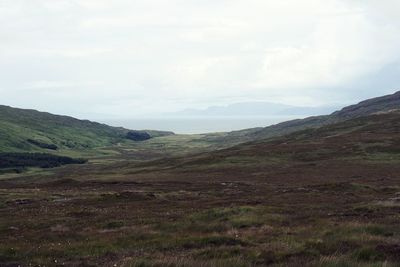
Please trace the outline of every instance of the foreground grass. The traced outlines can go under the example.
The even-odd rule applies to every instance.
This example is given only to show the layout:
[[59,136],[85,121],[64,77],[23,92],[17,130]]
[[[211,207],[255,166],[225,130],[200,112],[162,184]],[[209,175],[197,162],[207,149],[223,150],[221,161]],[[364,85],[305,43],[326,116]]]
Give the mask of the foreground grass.
[[[280,266],[298,266],[306,263],[310,266],[398,266],[399,257],[400,227],[392,222],[396,222],[396,214],[387,216],[386,223],[370,223],[363,220],[339,220],[335,218],[321,218],[316,212],[304,211],[313,218],[301,217],[292,217],[293,210],[283,207],[261,205],[217,207],[189,213],[185,212],[172,219],[163,220],[159,217],[138,217],[134,212],[117,219],[111,219],[113,206],[121,207],[122,203],[133,200],[106,197],[92,193],[87,193],[83,196],[78,194],[63,196],[75,200],[70,206],[62,204],[60,211],[48,211],[45,203],[41,203],[44,207],[36,207],[43,211],[38,217],[27,217],[21,221],[21,216],[32,213],[21,212],[18,219],[11,216],[2,219],[0,226],[1,241],[0,248],[0,263],[15,262],[36,266],[63,266],[95,266],[100,262],[105,266],[261,266],[269,265]],[[44,198],[49,200],[55,196],[32,190],[11,194],[3,190],[0,210],[9,210],[16,200],[29,199],[33,202],[28,209],[33,210],[35,201],[40,202]],[[85,206],[77,205],[84,200]],[[37,199],[31,198],[33,193]]]

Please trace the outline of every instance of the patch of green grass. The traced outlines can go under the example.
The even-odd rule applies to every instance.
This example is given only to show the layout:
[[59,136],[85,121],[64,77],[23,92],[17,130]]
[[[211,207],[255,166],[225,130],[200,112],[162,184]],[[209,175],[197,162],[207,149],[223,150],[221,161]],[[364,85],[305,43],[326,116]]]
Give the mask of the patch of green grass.
[[370,185],[357,183],[350,183],[351,188],[349,188],[350,190],[355,191],[375,191],[379,190],[378,188]]
[[[358,244],[362,237],[371,239],[375,236],[379,237],[380,236],[387,237],[393,235],[393,233],[387,227],[383,226],[374,225],[366,224],[354,223],[346,224],[347,223],[334,227],[329,227],[323,236],[323,241],[331,243],[331,246],[339,248],[344,247],[353,248],[357,248]],[[342,244],[342,246],[339,245]]]
[[239,239],[225,236],[206,236],[204,237],[198,237],[186,238],[182,240],[179,241],[181,247],[185,249],[189,249],[209,247],[230,246],[244,245],[247,244]]
[[211,259],[203,260],[195,259],[188,257],[180,257],[164,256],[159,259],[133,259],[123,264],[122,267],[250,267],[255,266],[245,260],[240,257],[231,258],[227,259]]
[[199,251],[195,253],[195,258],[206,259],[204,260],[211,259],[227,259],[242,256],[245,254],[244,249],[241,247],[237,246],[235,247],[220,247],[214,248],[216,247],[210,248],[206,248]]
[[373,262],[375,261],[384,260],[384,255],[373,248],[369,247],[363,247],[353,252],[353,256],[356,260],[361,261]]
[[171,224],[159,224],[158,227],[161,231],[171,232],[179,230],[204,233],[221,232],[231,229],[240,228],[259,227],[268,223],[279,223],[281,219],[281,216],[273,213],[263,208],[241,206],[243,207],[221,208],[216,208],[197,213],[190,215],[183,219]]
[[400,153],[396,152],[391,153],[377,152],[373,152],[375,153],[364,154],[366,155],[354,156],[344,156],[339,159],[349,161],[349,160],[356,161],[362,161],[363,163],[376,164],[380,164],[384,163],[393,164],[398,163],[400,160]]
[[369,234],[379,236],[389,237],[394,235],[393,231],[384,226],[378,225],[370,225],[365,227],[364,231]]
[[[5,200],[0,198],[0,209],[6,208],[7,206],[6,201]],[[0,228],[1,230],[1,226]]]
[[17,259],[18,257],[19,252],[17,248],[15,248],[8,246],[1,246],[0,249],[0,263],[3,262],[11,261]]
[[316,267],[394,267],[399,265],[395,264],[394,264],[387,261],[379,261],[371,262],[359,261],[349,256],[345,255],[346,256],[340,255],[335,255],[331,256],[323,257],[316,263],[311,264],[311,266]]

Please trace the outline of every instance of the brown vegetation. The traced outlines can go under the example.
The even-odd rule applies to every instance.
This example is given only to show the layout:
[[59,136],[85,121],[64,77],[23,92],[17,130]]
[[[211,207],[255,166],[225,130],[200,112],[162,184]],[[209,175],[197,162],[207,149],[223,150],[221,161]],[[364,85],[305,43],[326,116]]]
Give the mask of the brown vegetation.
[[0,266],[244,266],[398,266],[400,262],[400,231],[399,222],[400,202],[400,114],[392,113],[357,119],[315,130],[307,130],[284,137],[250,143],[214,152],[139,163],[124,159],[56,168],[51,175],[33,175],[0,181]]

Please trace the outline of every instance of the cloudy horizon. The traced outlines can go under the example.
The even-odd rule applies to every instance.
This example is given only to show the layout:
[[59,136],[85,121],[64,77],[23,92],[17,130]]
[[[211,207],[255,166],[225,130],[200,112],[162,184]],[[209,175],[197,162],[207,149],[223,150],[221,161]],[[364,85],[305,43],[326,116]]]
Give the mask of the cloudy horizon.
[[335,106],[349,104],[368,98],[392,93],[400,89],[400,2],[395,0],[307,0],[303,1],[235,0],[140,0],[136,1],[120,0],[0,0],[0,82],[1,104],[40,110],[92,119],[103,117],[139,117],[145,114],[161,114],[192,108],[197,109],[243,102],[261,101],[299,106]]

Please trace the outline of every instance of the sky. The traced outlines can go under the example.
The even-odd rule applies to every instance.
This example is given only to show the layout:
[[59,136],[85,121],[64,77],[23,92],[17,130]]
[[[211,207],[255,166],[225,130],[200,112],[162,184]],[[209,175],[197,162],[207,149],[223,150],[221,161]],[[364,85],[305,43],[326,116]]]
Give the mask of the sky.
[[394,0],[141,0],[0,0],[0,104],[36,109],[83,118],[126,118],[173,112],[189,108],[203,108],[240,102],[261,101],[303,106],[345,105],[371,97],[392,93],[400,89],[400,1]]

